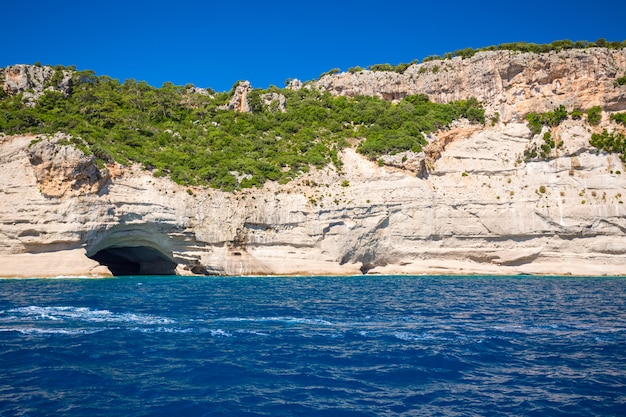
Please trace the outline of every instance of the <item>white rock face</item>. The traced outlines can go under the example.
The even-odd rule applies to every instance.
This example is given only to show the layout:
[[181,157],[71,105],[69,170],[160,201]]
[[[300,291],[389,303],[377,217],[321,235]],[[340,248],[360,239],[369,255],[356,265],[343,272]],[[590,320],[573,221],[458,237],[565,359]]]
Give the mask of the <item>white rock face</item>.
[[286,99],[284,95],[273,92],[263,94],[260,98],[265,108],[268,108],[272,112],[286,112]]
[[[584,275],[623,274],[626,263],[626,169],[617,156],[595,151],[588,143],[592,129],[625,130],[604,117],[602,125],[592,128],[583,121],[567,120],[551,132],[564,142],[547,161],[523,162],[522,154],[533,141],[541,140],[541,134],[533,138],[525,124],[517,122],[527,110],[548,111],[562,103],[569,109],[599,104],[608,112],[625,108],[624,87],[614,88],[612,76],[626,73],[623,51],[592,50],[549,55],[486,53],[465,61],[451,60],[464,75],[441,68],[419,83],[440,100],[463,98],[477,95],[502,115],[500,122],[482,127],[461,125],[434,135],[435,148],[427,174],[420,177],[390,159],[391,166],[381,167],[350,149],[343,151],[343,173],[328,168],[312,172],[287,185],[269,183],[265,187],[232,194],[209,189],[182,187],[137,168],[110,166],[98,191],[67,192],[54,196],[41,188],[47,178],[32,161],[33,152],[39,152],[42,163],[63,168],[46,172],[82,173],[68,168],[66,163],[84,161],[78,154],[44,145],[40,152],[30,147],[33,136],[0,137],[0,276],[110,275],[116,265],[95,262],[127,250],[137,258],[137,271],[147,271],[151,265],[174,266],[179,274],[357,274],[366,273],[449,274],[569,274]],[[383,78],[369,93],[398,98],[409,93]],[[354,86],[343,83],[341,94],[356,94],[364,80],[378,79],[382,73],[355,74]],[[335,80],[323,78],[320,82],[336,89],[340,78],[354,75],[339,74]],[[420,65],[402,74],[419,73]],[[71,183],[78,177],[71,175],[62,184]],[[611,58],[612,67],[599,62]],[[546,85],[556,86],[560,82],[556,93]],[[559,65],[568,71],[555,71]]]
[[252,89],[251,85],[249,81],[243,81],[238,83],[228,104],[222,107],[227,110],[233,110],[237,112],[244,113],[250,112],[247,95]]
[[108,179],[107,172],[99,170],[95,165],[95,156],[87,156],[81,151],[72,145],[60,145],[58,140],[65,139],[64,134],[57,134],[52,140],[44,139],[35,143],[30,147],[28,155],[36,176],[40,191],[45,195],[51,197],[60,197],[70,194],[79,195],[99,192],[104,184]]
[[11,95],[22,93],[26,102],[34,105],[35,101],[44,94],[45,90],[54,90],[67,94],[71,88],[71,83],[72,72],[68,70],[58,70],[59,74],[57,80],[52,80],[57,70],[49,66],[39,66],[19,64],[0,69],[0,79],[2,82],[2,89],[7,93]]

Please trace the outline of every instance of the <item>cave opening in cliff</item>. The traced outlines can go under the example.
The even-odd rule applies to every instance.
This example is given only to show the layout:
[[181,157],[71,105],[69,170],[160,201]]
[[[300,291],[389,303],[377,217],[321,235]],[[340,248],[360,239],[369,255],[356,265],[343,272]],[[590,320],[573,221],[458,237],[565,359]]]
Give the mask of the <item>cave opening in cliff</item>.
[[152,247],[146,246],[139,246],[135,247],[110,247],[102,249],[90,257],[108,268],[114,276],[135,275],[175,275],[177,264],[160,251]]
[[145,223],[125,224],[121,223],[113,226],[106,230],[94,230],[85,237],[86,256],[98,262],[109,269],[110,273],[115,276],[136,275],[176,275],[176,269],[178,265],[173,255],[171,240],[167,233],[160,229],[159,225],[154,223]]

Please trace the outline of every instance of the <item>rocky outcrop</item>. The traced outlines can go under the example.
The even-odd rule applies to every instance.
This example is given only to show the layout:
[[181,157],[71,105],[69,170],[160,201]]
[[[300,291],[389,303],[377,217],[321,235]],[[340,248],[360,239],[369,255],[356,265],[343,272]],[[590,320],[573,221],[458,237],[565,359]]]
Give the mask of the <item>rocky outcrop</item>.
[[260,97],[263,105],[266,108],[271,112],[275,113],[276,112],[286,112],[286,99],[284,95],[277,93],[273,92],[269,92],[261,95]]
[[303,82],[298,79],[289,79],[286,88],[296,91],[300,90],[303,86]]
[[2,88],[7,94],[12,95],[23,94],[23,99],[32,105],[48,90],[58,91],[67,94],[71,91],[72,85],[72,71],[68,70],[56,69],[49,66],[29,65],[19,64],[0,69],[0,81],[2,81]]
[[234,90],[230,100],[222,109],[228,110],[232,110],[237,112],[244,113],[250,112],[250,107],[248,101],[248,94],[253,90],[249,81],[242,81],[237,84]]
[[474,97],[484,104],[489,114],[499,113],[502,122],[521,121],[528,112],[547,112],[562,104],[569,109],[577,108],[586,109],[599,104],[605,110],[617,111],[626,110],[626,89],[613,86],[615,79],[624,75],[626,64],[626,49],[612,50],[601,48],[589,48],[539,54],[508,51],[493,51],[481,52],[468,59],[457,57],[450,60],[433,61],[409,66],[403,73],[370,71],[366,70],[355,73],[342,73],[322,76],[314,85],[333,94],[346,96],[365,95],[377,96],[387,100],[400,100],[406,96],[423,93],[428,95],[431,100],[442,103]]
[[[342,74],[320,80],[320,86],[348,95],[367,90],[396,100],[409,91],[382,79],[379,92],[367,80],[417,73],[414,80],[435,100],[463,98],[478,94],[491,110],[502,114],[500,121],[477,127],[461,123],[430,136],[426,160],[413,153],[388,157],[383,167],[348,148],[342,152],[343,169],[313,170],[289,184],[268,183],[263,187],[232,193],[197,187],[183,187],[135,167],[110,167],[110,179],[98,188],[100,179],[82,154],[51,139],[22,136],[0,137],[0,276],[101,275],[159,273],[200,274],[380,274],[384,273],[569,274],[586,275],[623,274],[626,257],[626,168],[617,156],[597,151],[588,144],[591,132],[604,129],[625,132],[624,127],[609,120],[608,113],[625,108],[624,87],[614,87],[612,77],[626,73],[623,51],[590,50],[547,55],[484,53],[467,60],[455,60],[423,64],[396,75],[380,73]],[[589,126],[585,120],[568,120],[550,130],[553,137],[564,143],[546,160],[523,161],[524,150],[541,139],[545,130],[534,137],[522,120],[524,112],[551,110],[562,102],[569,109],[602,104],[605,114],[599,127]],[[57,176],[66,179],[46,187],[46,180]],[[341,77],[354,77],[354,83],[340,83]]]
[[93,155],[88,156],[74,146],[67,144],[63,145],[58,142],[67,138],[63,134],[58,134],[53,138],[45,138],[34,143],[29,149],[28,155],[30,163],[33,167],[38,186],[42,194],[49,197],[60,197],[72,195],[80,195],[98,193],[102,188],[108,179],[108,173],[106,169],[99,170],[95,163],[95,159]]

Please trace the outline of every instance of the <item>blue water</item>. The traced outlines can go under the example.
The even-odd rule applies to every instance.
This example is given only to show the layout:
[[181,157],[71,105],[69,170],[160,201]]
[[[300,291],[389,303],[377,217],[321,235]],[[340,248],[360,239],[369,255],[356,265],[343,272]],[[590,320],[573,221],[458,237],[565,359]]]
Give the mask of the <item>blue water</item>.
[[626,278],[470,277],[215,278],[149,277],[142,276],[110,279],[0,280],[0,416],[526,416],[626,416]]

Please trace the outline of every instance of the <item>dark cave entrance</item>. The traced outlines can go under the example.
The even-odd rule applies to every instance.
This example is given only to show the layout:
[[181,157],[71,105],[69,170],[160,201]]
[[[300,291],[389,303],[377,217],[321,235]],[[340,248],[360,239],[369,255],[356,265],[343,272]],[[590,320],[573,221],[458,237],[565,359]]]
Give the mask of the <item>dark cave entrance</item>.
[[156,223],[139,223],[137,224],[118,224],[105,231],[97,230],[87,234],[86,240],[86,256],[107,267],[113,276],[134,275],[176,275],[177,263],[173,255],[172,243],[167,233],[160,229]]
[[177,264],[167,256],[158,250],[154,248],[146,246],[138,246],[136,247],[110,247],[102,249],[90,257],[103,265],[108,267],[112,274],[116,276],[129,275],[175,275]]

